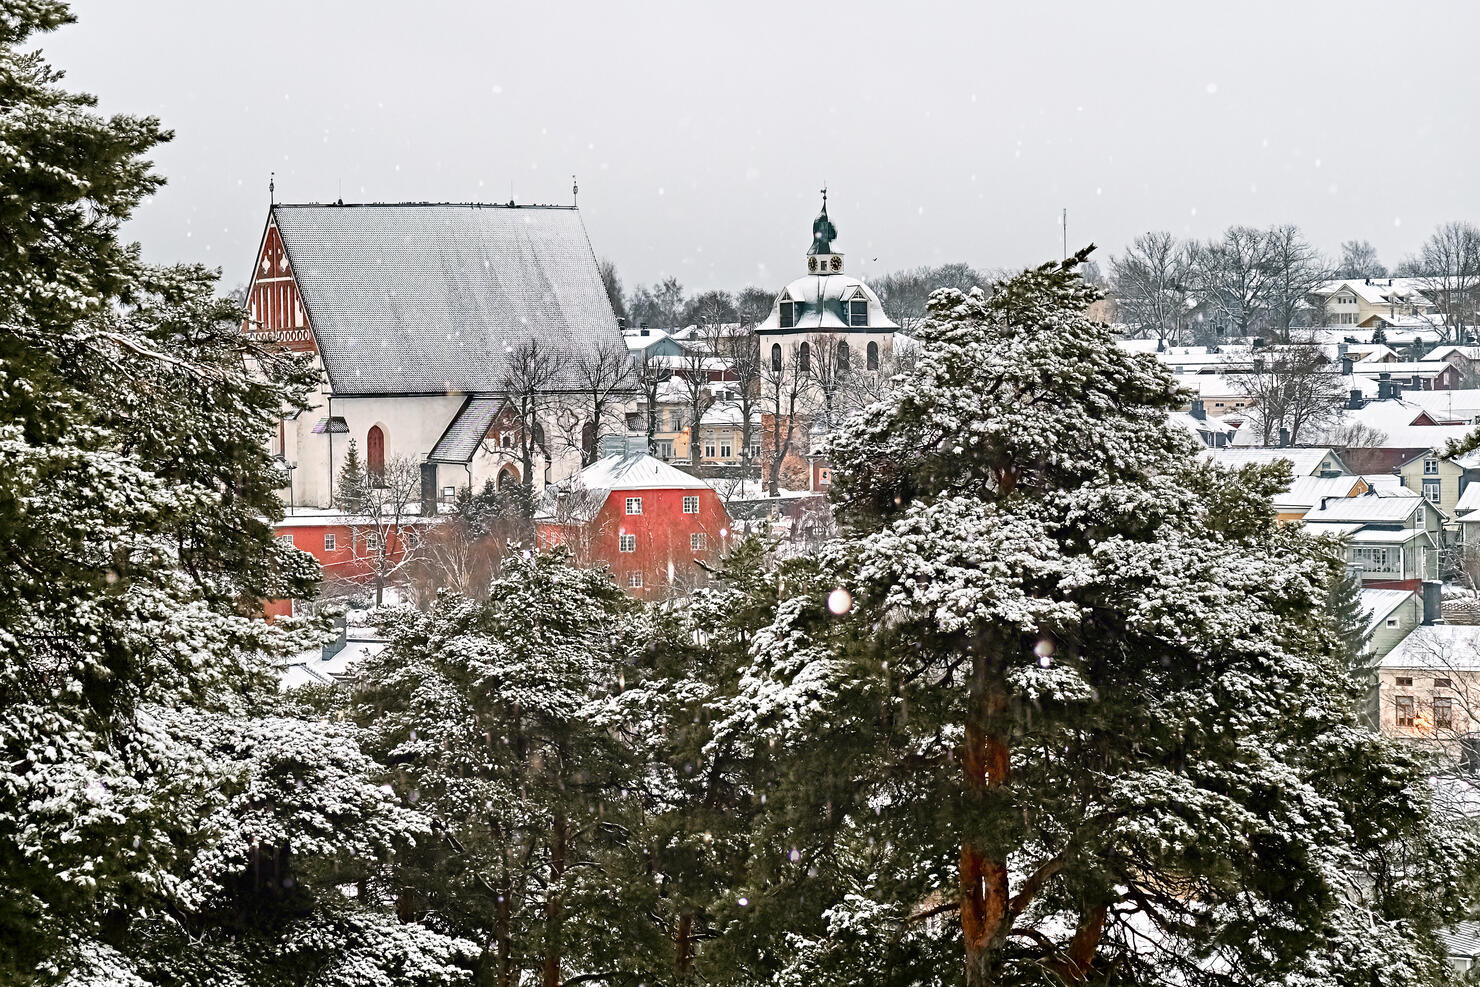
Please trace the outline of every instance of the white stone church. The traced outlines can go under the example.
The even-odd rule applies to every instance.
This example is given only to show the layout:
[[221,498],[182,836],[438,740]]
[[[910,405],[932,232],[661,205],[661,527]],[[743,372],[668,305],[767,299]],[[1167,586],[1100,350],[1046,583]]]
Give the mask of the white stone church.
[[[310,410],[283,418],[274,449],[289,467],[291,486],[281,491],[285,505],[326,508],[351,438],[372,474],[398,456],[422,464],[422,495],[446,499],[458,488],[519,481],[521,468],[503,395],[509,355],[529,339],[568,358],[607,344],[625,350],[583,223],[574,207],[407,203],[403,204],[276,204],[270,209],[249,291],[246,331],[313,355],[322,379]],[[579,467],[579,452],[550,446],[549,459],[538,459],[533,485],[561,479]]]

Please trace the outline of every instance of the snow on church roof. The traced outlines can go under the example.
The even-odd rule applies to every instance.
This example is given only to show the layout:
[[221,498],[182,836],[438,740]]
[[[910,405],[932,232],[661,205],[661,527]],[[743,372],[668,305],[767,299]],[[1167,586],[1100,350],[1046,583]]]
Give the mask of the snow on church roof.
[[[844,273],[805,275],[787,285],[774,303],[770,315],[757,328],[757,333],[861,332],[894,330],[900,328],[887,315],[877,295],[863,282]],[[868,302],[868,326],[852,327],[847,312],[847,302],[857,299]],[[799,303],[793,326],[784,328],[780,325],[780,305],[784,300]]]
[[580,215],[572,208],[410,203],[351,205],[277,204],[271,212],[287,250],[331,384],[339,394],[466,393],[500,391],[509,352],[531,338],[555,350],[587,350],[601,344],[623,343]]

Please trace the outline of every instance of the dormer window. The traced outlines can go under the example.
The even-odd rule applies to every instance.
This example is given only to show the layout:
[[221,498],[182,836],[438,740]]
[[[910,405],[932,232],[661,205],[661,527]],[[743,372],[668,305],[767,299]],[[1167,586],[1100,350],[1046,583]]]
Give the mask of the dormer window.
[[782,301],[780,305],[779,328],[792,328],[796,325],[795,310],[795,303],[790,301]]
[[868,327],[868,303],[866,299],[855,299],[849,302],[849,327]]

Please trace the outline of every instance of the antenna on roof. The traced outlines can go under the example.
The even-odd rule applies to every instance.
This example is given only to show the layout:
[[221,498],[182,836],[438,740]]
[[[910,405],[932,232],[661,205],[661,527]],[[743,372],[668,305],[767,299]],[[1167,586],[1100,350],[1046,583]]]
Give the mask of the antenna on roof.
[[275,171],[270,171],[269,191],[270,207],[275,205]]
[[573,207],[578,206],[578,197],[579,189],[576,177],[573,173],[572,178],[573,183],[572,185]]

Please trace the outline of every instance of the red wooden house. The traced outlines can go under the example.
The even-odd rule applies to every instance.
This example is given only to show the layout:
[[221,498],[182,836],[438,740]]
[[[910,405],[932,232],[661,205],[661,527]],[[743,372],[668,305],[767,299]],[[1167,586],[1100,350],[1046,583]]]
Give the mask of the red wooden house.
[[[319,562],[325,584],[356,585],[374,591],[376,566],[387,570],[402,561],[437,518],[409,514],[394,524],[343,514],[335,509],[296,509],[276,525],[277,538],[311,555]],[[276,599],[266,601],[264,609],[268,620],[293,614],[294,600]]]
[[729,537],[730,519],[716,491],[709,484],[645,453],[603,458],[570,479],[547,489],[536,522],[540,546],[566,545],[580,565],[608,565],[618,584],[634,595],[649,596],[702,583],[707,577],[702,564],[716,565]]

